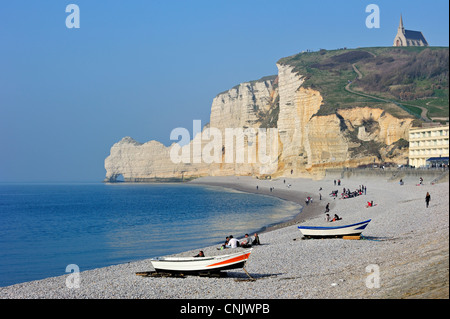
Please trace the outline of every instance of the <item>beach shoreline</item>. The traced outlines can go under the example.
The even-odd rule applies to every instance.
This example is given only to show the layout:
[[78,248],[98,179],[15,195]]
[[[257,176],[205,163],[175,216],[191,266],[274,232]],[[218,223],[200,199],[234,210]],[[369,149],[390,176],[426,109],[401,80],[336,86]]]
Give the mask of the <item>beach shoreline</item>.
[[[300,204],[303,208],[302,212],[286,223],[277,224],[259,235],[263,245],[254,247],[246,268],[256,281],[240,281],[248,276],[241,270],[227,271],[228,277],[216,278],[188,277],[184,279],[170,278],[144,278],[136,276],[136,272],[152,270],[150,259],[80,272],[81,282],[79,289],[68,289],[66,282],[70,275],[66,275],[0,288],[0,299],[50,298],[79,299],[108,299],[112,298],[129,299],[220,299],[224,298],[239,299],[245,290],[248,298],[267,299],[380,299],[416,298],[441,299],[449,298],[448,293],[449,194],[448,181],[433,185],[427,180],[420,187],[412,180],[406,180],[405,185],[372,176],[366,178],[358,175],[358,178],[343,179],[341,185],[334,185],[332,178],[318,181],[295,178],[281,178],[274,180],[260,180],[250,177],[211,177],[201,178],[190,183],[230,188],[242,191],[274,196]],[[324,223],[324,206],[330,202],[330,215],[337,213],[344,220],[335,223],[348,223],[368,219],[373,219],[362,235],[371,240],[346,240],[340,239],[318,240],[303,240],[296,223],[319,225]],[[355,189],[362,185],[367,186],[367,194],[349,199],[337,199],[329,196],[331,191],[346,188]],[[218,251],[216,246],[208,246],[176,254],[180,256],[192,256],[202,249],[207,256],[226,253],[232,250]],[[381,280],[379,287],[370,287],[368,268],[378,269]],[[426,192],[430,192],[432,196],[430,208],[425,207],[424,197]],[[304,204],[305,196],[311,196],[314,202],[308,206]],[[373,200],[378,206],[366,208],[366,203]],[[322,200],[317,199],[321,188]]]
[[[288,220],[280,222],[273,225],[266,225],[258,232],[269,232],[273,230],[286,227],[306,221],[306,220],[320,216],[325,210],[325,204],[318,199],[319,190],[315,192],[286,188],[297,179],[287,178],[282,178],[271,181],[265,180],[261,180],[251,177],[236,177],[221,177],[217,178],[206,177],[202,177],[189,182],[191,184],[220,187],[255,194],[275,197],[279,199],[295,203],[301,206],[300,212]],[[312,204],[306,205],[306,199],[309,195],[313,200]]]

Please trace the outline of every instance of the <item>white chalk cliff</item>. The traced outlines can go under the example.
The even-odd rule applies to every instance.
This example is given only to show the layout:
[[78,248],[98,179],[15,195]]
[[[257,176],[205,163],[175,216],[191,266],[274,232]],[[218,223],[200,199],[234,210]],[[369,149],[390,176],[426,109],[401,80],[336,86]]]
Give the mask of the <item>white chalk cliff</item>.
[[[168,147],[156,141],[151,141],[141,144],[129,137],[125,137],[111,147],[110,155],[105,159],[106,181],[114,182],[121,174],[125,181],[133,182],[161,180],[183,180],[203,176],[247,175],[263,177],[292,176],[321,177],[327,168],[354,167],[359,165],[385,161],[400,163],[406,163],[406,150],[396,148],[395,143],[402,139],[408,141],[408,131],[412,124],[413,118],[399,119],[381,109],[366,107],[359,107],[336,110],[335,114],[317,115],[323,101],[320,91],[303,87],[304,77],[294,71],[293,66],[278,64],[278,75],[251,82],[243,83],[225,92],[218,94],[212,101],[210,123],[189,144],[178,150],[175,143]],[[238,128],[247,129],[242,136],[245,163],[236,162],[236,153],[239,149],[230,149],[224,140],[226,128]],[[264,146],[258,137],[262,136],[258,128],[277,128],[277,136],[269,136]],[[222,139],[215,150],[212,146],[214,138],[207,135],[210,128],[217,129]],[[262,163],[261,149],[271,156],[269,160]],[[234,160],[230,163],[225,160],[232,150]],[[366,146],[375,145],[378,151],[371,153]],[[171,152],[179,155],[178,161],[174,161]],[[249,156],[256,156],[256,160],[248,162]],[[205,160],[205,155],[211,155],[212,160]],[[270,154],[270,150],[275,150],[277,154]]]

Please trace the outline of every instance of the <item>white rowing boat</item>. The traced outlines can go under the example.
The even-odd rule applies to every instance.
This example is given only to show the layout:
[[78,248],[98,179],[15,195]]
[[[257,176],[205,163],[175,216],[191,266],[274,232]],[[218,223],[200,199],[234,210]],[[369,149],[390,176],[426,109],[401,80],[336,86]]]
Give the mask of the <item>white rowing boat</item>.
[[360,235],[369,223],[371,221],[370,219],[365,221],[349,225],[337,226],[298,226],[298,228],[306,238],[328,238],[348,236],[353,236]]
[[243,268],[250,255],[252,249],[247,250],[232,254],[218,256],[204,257],[162,257],[151,259],[152,266],[154,267],[156,272],[173,273],[213,273],[231,269]]

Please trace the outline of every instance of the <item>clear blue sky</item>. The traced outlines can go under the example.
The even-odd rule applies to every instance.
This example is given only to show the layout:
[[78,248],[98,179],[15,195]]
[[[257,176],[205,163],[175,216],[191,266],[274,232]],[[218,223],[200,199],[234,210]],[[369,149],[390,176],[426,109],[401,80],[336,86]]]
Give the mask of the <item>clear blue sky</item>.
[[[215,95],[239,83],[278,73],[275,62],[282,58],[304,50],[333,49],[344,47],[391,46],[402,13],[406,29],[421,30],[432,46],[448,46],[449,4],[447,0],[415,1],[371,1],[353,0],[337,1],[251,0],[115,1],[70,0],[66,1],[16,1],[2,1],[0,8],[0,182],[101,181],[105,176],[104,162],[111,146],[125,136],[131,136],[142,143],[154,139],[170,145],[170,131],[178,126],[192,130],[192,120],[200,119],[204,125],[209,121],[210,106]],[[380,29],[368,29],[365,25],[367,4],[376,3],[380,9]],[[80,9],[80,29],[66,29],[66,5],[76,3]]]

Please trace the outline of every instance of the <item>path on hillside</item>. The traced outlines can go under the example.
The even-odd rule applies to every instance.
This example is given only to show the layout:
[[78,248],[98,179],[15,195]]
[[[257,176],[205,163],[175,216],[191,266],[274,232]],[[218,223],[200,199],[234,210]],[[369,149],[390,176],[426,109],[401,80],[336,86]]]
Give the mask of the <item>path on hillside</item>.
[[[447,122],[449,121],[449,117],[430,117],[431,120],[436,121],[447,121]],[[431,102],[432,102],[434,101],[430,101],[425,104],[428,106],[429,106]]]
[[[386,99],[381,98],[371,95],[365,93],[361,93],[356,91],[351,90],[350,87],[353,82],[349,81],[345,87],[346,88],[344,89],[350,93],[370,98],[389,103],[393,103],[393,101]],[[420,106],[403,103],[402,104],[404,105],[416,107],[421,109],[422,110],[421,114],[421,118],[423,121],[430,122],[430,120],[427,115],[428,110],[425,108]],[[362,74],[357,68],[355,63],[353,63],[352,66],[353,69],[357,75],[357,79],[362,79],[363,75]]]

